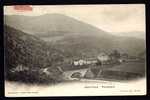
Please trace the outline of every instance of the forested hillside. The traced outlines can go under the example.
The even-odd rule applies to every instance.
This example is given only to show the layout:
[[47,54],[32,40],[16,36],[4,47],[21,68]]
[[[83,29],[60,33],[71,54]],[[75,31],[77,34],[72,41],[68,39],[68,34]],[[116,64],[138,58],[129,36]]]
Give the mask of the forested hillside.
[[[51,81],[55,81],[55,79],[57,80],[60,74],[59,70],[57,68],[58,63],[59,63],[63,60],[62,55],[58,50],[56,50],[49,45],[47,45],[47,43],[34,36],[26,34],[26,33],[19,31],[8,26],[6,26],[4,27],[5,45],[5,61],[6,78],[10,80],[21,80],[25,81],[30,82],[38,81],[44,81],[44,79],[42,80],[41,74],[40,76],[41,70],[43,68],[50,68],[52,72],[52,76],[47,79],[45,78],[47,80],[54,79]],[[21,66],[22,70],[14,71],[13,70],[19,66]],[[41,77],[41,79],[38,78],[40,78]]]

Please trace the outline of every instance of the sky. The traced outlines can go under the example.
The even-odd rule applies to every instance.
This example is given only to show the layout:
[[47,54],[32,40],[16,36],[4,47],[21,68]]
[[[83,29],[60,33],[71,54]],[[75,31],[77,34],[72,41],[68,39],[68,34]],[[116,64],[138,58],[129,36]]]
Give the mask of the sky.
[[[113,34],[120,34],[120,32],[129,32],[136,31],[140,31],[145,33],[145,5],[143,4],[115,4],[105,4],[102,5],[52,5],[54,6],[47,5],[39,6],[41,5],[36,6],[32,6],[31,4],[32,9],[26,9],[26,11],[24,11],[21,9],[14,9],[14,6],[5,6],[4,9],[4,14],[7,15],[20,15],[33,16],[37,16],[45,14],[49,14],[58,13],[66,15],[72,17],[76,19],[87,23],[97,27]],[[140,33],[140,35],[145,35],[141,33]],[[135,34],[136,36],[136,33],[134,32]],[[139,35],[139,32],[138,33]]]

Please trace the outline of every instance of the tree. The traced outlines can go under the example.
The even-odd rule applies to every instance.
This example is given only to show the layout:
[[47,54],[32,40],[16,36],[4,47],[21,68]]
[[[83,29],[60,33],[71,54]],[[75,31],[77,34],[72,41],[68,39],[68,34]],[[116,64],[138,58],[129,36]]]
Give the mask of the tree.
[[117,50],[113,50],[113,52],[109,55],[112,57],[116,59],[119,59],[120,57],[121,56],[119,51]]

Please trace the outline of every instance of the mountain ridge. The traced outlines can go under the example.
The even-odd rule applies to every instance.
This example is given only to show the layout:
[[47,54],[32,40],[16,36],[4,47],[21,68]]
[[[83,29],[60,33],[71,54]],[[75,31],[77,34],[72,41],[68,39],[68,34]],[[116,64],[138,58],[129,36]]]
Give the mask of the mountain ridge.
[[[24,30],[25,32],[30,33],[29,29],[30,30],[31,30],[30,28],[31,27],[33,28],[32,30],[34,30],[36,34],[36,30],[40,27],[37,28],[34,24],[32,23],[36,22],[37,25],[41,20],[41,23],[46,23],[46,25],[41,25],[42,29],[43,27],[42,31],[41,30],[40,31],[39,30],[38,30],[37,34],[41,36],[41,33],[39,32],[41,31],[41,32],[45,30],[50,30],[47,27],[47,26],[52,28],[51,29],[49,32],[60,31],[68,33],[78,33],[82,34],[80,33],[88,34],[88,35],[97,33],[102,32],[100,33],[105,33],[105,35],[109,34],[103,30],[91,25],[80,21],[76,19],[69,16],[68,16],[61,14],[44,14],[46,15],[34,16],[30,16],[14,15],[5,15],[4,19],[4,23],[9,25],[15,28],[20,30]],[[89,28],[93,31],[94,29],[94,32],[91,32],[87,29]],[[50,19],[50,23],[53,23],[51,24],[50,24],[46,21],[49,21]],[[48,31],[44,33],[51,34],[53,33],[48,33]],[[18,27],[17,24],[17,20],[18,22]],[[29,27],[27,26],[29,25],[31,26]],[[27,25],[25,23],[29,24]],[[30,24],[33,24],[33,25],[30,25]],[[32,27],[33,26],[34,26],[34,28]],[[63,27],[66,26],[68,27]],[[33,33],[32,31],[30,32]],[[34,19],[35,21],[33,21]],[[109,35],[111,35],[110,33]],[[61,23],[62,22],[64,23]],[[85,27],[82,27],[83,26]],[[80,31],[77,31],[78,30]]]
[[[141,39],[137,39],[133,37],[122,37],[113,35],[105,31],[83,22],[77,20],[71,17],[65,16],[67,15],[57,14],[45,14],[47,15],[35,16],[31,17],[29,16],[27,17],[19,15],[20,16],[16,15],[9,16],[5,16],[4,20],[5,24],[9,25],[17,29],[34,35],[46,41],[53,42],[55,46],[56,45],[59,50],[60,47],[63,51],[70,52],[72,56],[76,51],[73,50],[79,49],[78,50],[77,55],[81,55],[80,53],[88,51],[91,53],[101,51],[111,51],[114,49],[119,49],[120,51],[128,53],[132,55],[137,55],[138,52],[140,52],[146,48],[145,43],[145,41]],[[66,47],[70,51],[65,50]],[[87,47],[85,48],[81,48],[85,46]],[[101,49],[103,50],[98,50]]]

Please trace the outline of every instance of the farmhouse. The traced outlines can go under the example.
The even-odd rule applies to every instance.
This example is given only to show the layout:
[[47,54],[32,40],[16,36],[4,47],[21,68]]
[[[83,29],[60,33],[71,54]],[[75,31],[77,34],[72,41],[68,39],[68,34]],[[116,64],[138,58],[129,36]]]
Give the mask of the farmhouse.
[[97,59],[87,58],[89,59],[83,60],[84,59],[77,60],[73,62],[73,65],[77,66],[80,65],[80,66],[85,65],[96,64],[97,63]]
[[105,64],[109,64],[110,59],[111,60],[109,56],[108,54],[107,56],[107,54],[103,52],[104,53],[100,53],[97,57],[98,63],[103,64],[101,65]]
[[104,61],[110,60],[109,59],[109,57],[106,53],[102,52],[104,53],[100,53],[97,58],[99,60],[103,62]]
[[86,64],[86,61],[82,59],[81,59],[77,61],[74,61],[73,63],[75,66],[80,65],[80,66]]

